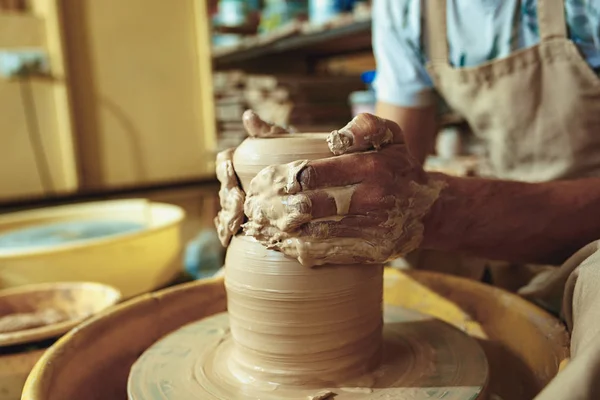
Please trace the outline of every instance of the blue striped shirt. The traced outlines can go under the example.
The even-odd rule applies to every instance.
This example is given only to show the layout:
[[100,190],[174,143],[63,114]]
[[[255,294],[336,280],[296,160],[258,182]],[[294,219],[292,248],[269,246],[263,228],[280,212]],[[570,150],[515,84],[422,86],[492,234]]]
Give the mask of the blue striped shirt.
[[[423,46],[421,20],[424,9],[423,2],[432,0],[373,0],[373,46],[377,64],[377,77],[375,83],[378,100],[400,106],[413,107],[432,105],[436,101],[432,84],[425,67],[427,61]],[[447,31],[450,53],[450,62],[456,66],[476,66],[487,61],[508,56],[513,51],[539,43],[539,29],[537,21],[537,0],[447,0]],[[570,39],[576,44],[582,55],[593,69],[600,72],[600,0],[565,0],[566,17]]]

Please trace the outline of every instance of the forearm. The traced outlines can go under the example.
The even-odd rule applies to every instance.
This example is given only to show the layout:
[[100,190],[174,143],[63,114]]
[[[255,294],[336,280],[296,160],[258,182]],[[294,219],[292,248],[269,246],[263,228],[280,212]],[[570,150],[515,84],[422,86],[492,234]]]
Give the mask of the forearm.
[[404,107],[399,107],[388,103],[378,102],[376,109],[376,115],[382,118],[390,120],[398,124],[402,130],[410,153],[422,164],[423,164],[427,156],[433,152],[435,148],[435,140],[437,135],[438,125],[437,113],[435,107],[412,108]]
[[423,165],[428,155],[435,153],[435,143],[438,125],[436,119],[426,120],[421,123],[419,127],[412,127],[409,125],[404,131],[406,143],[411,154]]
[[482,257],[519,262],[560,263],[582,246],[594,240],[600,239],[600,179],[593,178],[571,181],[540,183],[535,184],[474,178],[457,178],[439,174],[432,174],[432,178],[445,180],[447,185],[425,219],[425,233],[421,248],[463,252]]

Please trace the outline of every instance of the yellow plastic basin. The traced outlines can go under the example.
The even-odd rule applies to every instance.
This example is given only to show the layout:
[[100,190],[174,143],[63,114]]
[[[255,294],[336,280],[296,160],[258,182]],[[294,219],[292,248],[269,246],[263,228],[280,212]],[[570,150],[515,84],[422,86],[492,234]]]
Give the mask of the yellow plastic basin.
[[[146,349],[164,335],[186,324],[226,310],[226,295],[222,278],[216,278],[211,280],[199,281],[140,296],[110,309],[85,322],[78,328],[65,335],[42,356],[28,377],[22,396],[23,400],[107,399],[127,399],[126,384],[131,366]],[[490,364],[490,390],[504,400],[530,400],[557,373],[560,362],[568,357],[567,334],[559,321],[515,295],[469,280],[435,273],[415,272],[408,274],[387,270],[385,280],[385,302],[414,309],[440,317],[477,338],[483,346]]]
[[38,245],[34,247],[0,247],[0,288],[16,287],[27,284],[64,281],[83,281],[98,282],[113,286],[126,298],[162,287],[174,279],[181,269],[179,256],[181,249],[180,227],[185,212],[177,206],[134,199],[85,203],[18,212],[0,216],[0,237],[23,229],[61,223],[72,223],[84,221],[116,221],[140,224],[141,228],[134,231],[49,245]]

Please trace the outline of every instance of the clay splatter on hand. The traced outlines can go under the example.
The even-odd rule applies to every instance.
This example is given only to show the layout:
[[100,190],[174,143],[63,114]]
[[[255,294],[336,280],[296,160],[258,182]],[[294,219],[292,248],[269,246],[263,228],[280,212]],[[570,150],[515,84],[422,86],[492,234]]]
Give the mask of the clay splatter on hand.
[[219,195],[221,209],[214,220],[219,238],[223,246],[228,246],[232,236],[239,231],[244,219],[243,207],[245,195],[241,188],[237,177],[234,170],[232,160],[234,149],[229,149],[217,154],[216,171],[217,177],[221,184]]
[[[218,153],[216,161],[216,175],[221,184],[219,192],[219,197],[221,209],[214,220],[219,239],[223,246],[228,246],[232,237],[240,231],[244,218],[244,208],[245,194],[241,187],[240,183],[235,171],[233,163],[233,155],[236,148],[231,148]],[[289,132],[284,128],[262,120],[256,113],[251,110],[246,110],[243,115],[243,123],[247,133],[250,137],[263,138],[284,134]]]
[[245,211],[249,221],[243,225],[244,233],[255,238],[269,248],[278,250],[299,260],[303,265],[312,266],[330,263],[381,263],[408,253],[418,247],[424,234],[422,220],[438,197],[444,186],[442,182],[432,181],[414,158],[410,156],[398,126],[392,122],[362,113],[343,129],[332,133],[341,132],[347,137],[352,137],[347,148],[338,148],[339,153],[350,153],[324,159],[294,162],[265,168],[252,180],[245,203]]

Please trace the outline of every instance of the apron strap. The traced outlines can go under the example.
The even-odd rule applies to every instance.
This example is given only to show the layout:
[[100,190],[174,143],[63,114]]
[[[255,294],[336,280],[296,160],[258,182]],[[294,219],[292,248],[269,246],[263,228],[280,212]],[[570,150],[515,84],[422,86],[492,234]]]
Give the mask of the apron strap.
[[558,38],[567,38],[567,27],[565,17],[564,0],[537,0],[537,9],[540,38],[540,42],[542,42]]
[[449,52],[447,36],[446,12],[447,14],[446,0],[424,0],[422,4],[424,4],[426,9],[426,17],[424,21],[426,28],[426,39],[428,56],[431,62],[449,63]]

